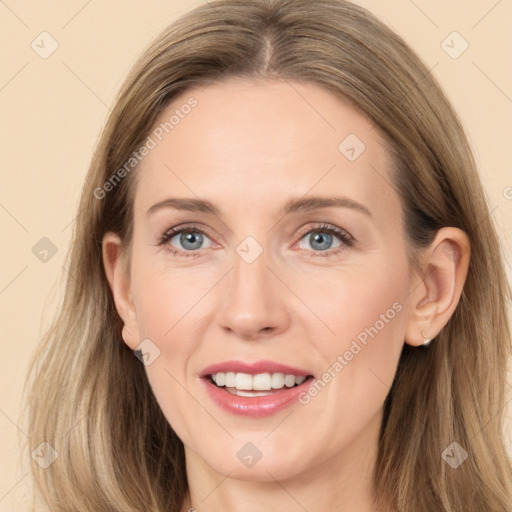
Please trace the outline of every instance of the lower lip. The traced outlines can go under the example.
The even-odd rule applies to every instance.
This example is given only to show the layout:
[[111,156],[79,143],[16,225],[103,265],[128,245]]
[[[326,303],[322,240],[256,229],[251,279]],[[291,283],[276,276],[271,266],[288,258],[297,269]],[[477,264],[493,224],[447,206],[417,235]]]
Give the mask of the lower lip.
[[313,380],[312,378],[306,379],[302,384],[263,396],[245,397],[234,395],[222,388],[217,387],[207,378],[203,378],[208,393],[212,400],[221,408],[233,414],[242,416],[258,418],[270,416],[288,407],[298,401],[299,397],[309,386]]

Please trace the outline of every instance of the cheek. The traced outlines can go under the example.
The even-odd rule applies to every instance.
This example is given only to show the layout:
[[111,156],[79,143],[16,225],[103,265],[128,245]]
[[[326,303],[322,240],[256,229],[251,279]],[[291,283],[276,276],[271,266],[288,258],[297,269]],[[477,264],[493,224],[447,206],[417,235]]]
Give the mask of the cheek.
[[144,256],[134,261],[133,270],[133,277],[134,287],[137,291],[137,301],[136,306],[137,318],[142,334],[150,338],[152,336],[166,344],[174,338],[173,334],[179,329],[181,322],[186,323],[190,312],[194,313],[203,296],[210,290],[215,283],[215,277],[212,273],[202,270],[173,267],[166,264],[165,258]]
[[[320,377],[318,388],[322,398],[314,398],[319,414],[329,415],[340,416],[341,421],[345,422],[346,432],[373,416],[381,407],[392,383],[404,341],[406,322],[405,302],[408,291],[407,262],[397,259],[392,263],[383,259],[371,266],[357,271],[351,269],[332,278],[313,281],[308,285],[308,304],[315,305],[315,312],[329,329],[324,328],[315,320],[321,329],[316,348],[320,354],[325,371]],[[339,413],[339,404],[343,404],[344,414]],[[302,293],[307,292],[304,286]]]
[[202,311],[200,301],[202,296],[207,292],[200,284],[201,280],[182,276],[175,272],[158,272],[148,277],[139,289],[139,299],[137,305],[137,316],[140,334],[144,338],[149,338],[155,344],[159,351],[159,356],[155,363],[146,368],[149,380],[152,385],[159,383],[159,388],[168,389],[181,385],[188,385],[191,378],[189,364],[190,360],[200,347],[200,336],[194,335],[194,325]]
[[369,347],[369,340],[378,337],[382,339],[390,339],[405,328],[405,301],[408,291],[407,263],[398,259],[393,266],[383,259],[378,262],[376,257],[371,265],[332,270],[327,273],[324,269],[296,280],[293,287],[299,297],[305,297],[304,301],[314,315],[310,315],[307,328],[311,330],[316,321],[318,332],[322,334],[317,338],[320,342],[325,341],[321,350],[326,355],[338,354],[339,350],[348,349],[352,340],[356,340]]
[[146,366],[147,377],[156,398],[167,420],[185,444],[192,444],[196,438],[201,436],[201,424],[206,422],[197,422],[196,418],[203,418],[204,410],[191,398],[190,391],[194,384],[195,375],[191,370],[191,361],[200,348],[201,337],[194,334],[194,324],[207,315],[203,305],[207,302],[200,299],[210,291],[215,280],[212,275],[199,275],[186,269],[171,268],[164,265],[155,266],[153,261],[133,258],[133,284],[137,294],[136,308],[138,325],[141,337],[150,339],[156,346],[159,354],[150,365]]
[[185,338],[186,332],[183,328],[186,324],[188,307],[187,292],[177,294],[176,283],[172,286],[168,279],[150,279],[142,289],[141,287],[140,300],[137,310],[140,331],[143,338],[149,338],[156,345],[158,352],[158,357],[149,365],[145,368],[148,380],[154,395],[167,421],[186,445],[192,444],[199,434],[191,435],[190,425],[194,425],[194,418],[201,414],[201,410],[196,410],[187,390],[190,377],[188,370],[190,357],[196,349],[194,341],[190,335]]

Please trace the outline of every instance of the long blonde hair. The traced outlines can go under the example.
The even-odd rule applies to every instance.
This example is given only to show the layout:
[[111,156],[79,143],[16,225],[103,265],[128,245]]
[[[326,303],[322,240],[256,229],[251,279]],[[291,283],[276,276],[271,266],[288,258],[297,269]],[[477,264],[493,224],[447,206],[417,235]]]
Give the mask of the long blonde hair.
[[[128,252],[131,239],[136,168],[103,195],[98,192],[146,140],[159,114],[178,93],[228,77],[265,78],[316,83],[341,96],[376,124],[393,159],[392,179],[402,202],[411,263],[441,227],[452,226],[465,230],[471,242],[471,261],[461,300],[447,325],[427,348],[404,347],[393,386],[385,402],[374,482],[376,503],[401,511],[503,511],[512,509],[511,469],[503,439],[506,367],[510,351],[510,333],[505,302],[510,298],[501,250],[467,138],[456,114],[431,73],[403,40],[363,8],[343,0],[217,0],[192,11],[161,33],[139,60],[122,87],[95,152],[83,188],[67,264],[69,274],[61,309],[33,357],[27,384],[30,450],[47,441],[60,455],[46,470],[33,463],[31,467],[38,490],[52,511],[179,512],[188,488],[183,445],[166,420],[150,389],[143,366],[121,339],[122,327],[103,268],[101,245],[103,234],[111,229],[120,235]],[[467,460],[455,470],[442,459],[442,452],[455,441],[469,454]]]

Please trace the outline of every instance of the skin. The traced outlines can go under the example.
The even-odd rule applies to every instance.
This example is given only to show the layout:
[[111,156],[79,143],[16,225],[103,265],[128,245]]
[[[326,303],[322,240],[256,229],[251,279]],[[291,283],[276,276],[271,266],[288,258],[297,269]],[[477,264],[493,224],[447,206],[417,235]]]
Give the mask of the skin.
[[[130,252],[130,271],[120,250],[121,241],[115,233],[104,234],[103,249],[105,268],[119,314],[124,321],[123,338],[132,351],[147,337],[158,347],[160,354],[146,369],[149,381],[165,416],[185,445],[190,494],[182,510],[251,512],[263,510],[312,511],[338,510],[371,512],[371,471],[375,458],[383,403],[391,385],[404,342],[417,347],[423,343],[422,329],[432,339],[448,321],[459,300],[469,261],[469,243],[466,234],[455,228],[442,228],[421,258],[422,272],[413,271],[407,259],[400,198],[390,184],[390,162],[375,127],[346,103],[315,84],[230,79],[201,89],[190,90],[175,98],[154,126],[166,120],[193,95],[199,103],[145,158],[139,167],[134,209],[134,237]],[[267,418],[242,417],[220,409],[207,395],[198,374],[210,364],[236,359],[243,361],[270,360],[305,369],[318,378],[348,349],[359,334],[374,324],[395,304],[402,308],[307,405],[297,403]],[[288,199],[306,196],[345,196],[369,208],[372,217],[356,209],[333,207],[284,215],[281,210]],[[171,227],[190,222],[206,231],[196,257],[172,254],[165,247],[188,251],[178,235],[159,247],[157,239]],[[163,209],[149,216],[145,213],[152,205],[170,197],[207,199],[219,208],[220,215]],[[345,229],[356,240],[351,247],[333,235],[323,252],[313,237],[323,223]],[[355,161],[350,161],[337,148],[349,134],[356,134],[367,148]],[[252,236],[264,251],[249,264],[235,250],[247,236]],[[249,469],[237,457],[237,452],[249,441],[261,451],[262,458]],[[330,251],[331,257],[317,256]]]

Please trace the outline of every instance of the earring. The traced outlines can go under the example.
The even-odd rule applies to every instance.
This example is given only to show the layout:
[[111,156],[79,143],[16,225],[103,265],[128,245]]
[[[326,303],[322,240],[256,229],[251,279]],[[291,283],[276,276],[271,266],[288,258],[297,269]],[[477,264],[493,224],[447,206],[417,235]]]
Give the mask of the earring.
[[425,346],[429,344],[432,340],[430,337],[429,339],[427,333],[425,329],[422,329],[421,333],[424,340],[423,345]]

